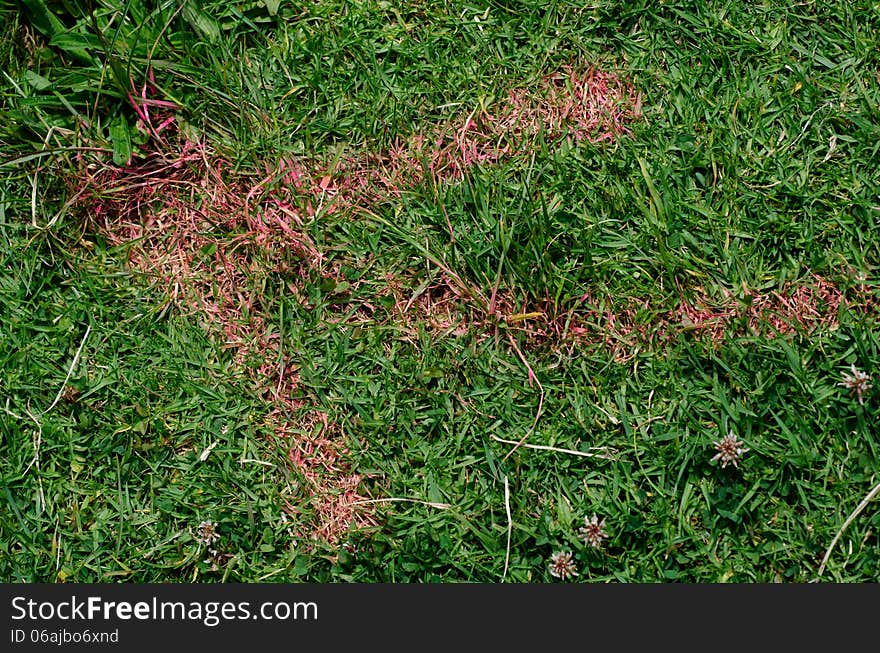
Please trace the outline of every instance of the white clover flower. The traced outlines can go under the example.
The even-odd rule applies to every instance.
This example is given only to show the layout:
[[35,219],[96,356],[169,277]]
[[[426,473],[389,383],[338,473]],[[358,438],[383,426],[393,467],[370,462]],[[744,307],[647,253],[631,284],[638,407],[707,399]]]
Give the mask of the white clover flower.
[[838,384],[845,387],[855,394],[860,404],[864,405],[864,399],[863,394],[873,386],[869,382],[871,377],[866,373],[858,370],[853,363],[851,366],[852,375],[844,373],[842,382]]
[[571,552],[561,551],[551,555],[551,559],[549,567],[550,574],[555,577],[565,580],[570,577],[574,577],[578,576]]
[[596,549],[600,549],[602,545],[603,540],[608,537],[604,530],[605,523],[605,519],[600,520],[595,514],[590,518],[585,518],[585,525],[579,529],[579,537],[586,543]]
[[197,528],[197,540],[208,546],[219,539],[219,535],[217,532],[215,523],[211,521],[202,521]]
[[743,442],[737,440],[736,436],[731,432],[720,441],[712,443],[718,452],[711,461],[720,460],[723,469],[729,464],[733,464],[737,468],[742,455],[749,450],[743,446]]

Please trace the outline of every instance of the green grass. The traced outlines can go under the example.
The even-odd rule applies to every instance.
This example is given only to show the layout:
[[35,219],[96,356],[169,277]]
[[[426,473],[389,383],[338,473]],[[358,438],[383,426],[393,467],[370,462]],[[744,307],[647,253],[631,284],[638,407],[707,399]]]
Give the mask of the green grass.
[[[283,3],[203,1],[200,8],[103,0],[94,10],[105,44],[77,2],[58,15],[69,31],[52,35],[26,11],[2,10],[8,29],[0,39],[0,136],[5,164],[0,180],[0,579],[16,582],[319,582],[554,581],[546,566],[554,551],[573,550],[581,582],[877,582],[880,516],[874,501],[846,529],[819,577],[820,562],[847,517],[878,482],[877,389],[866,392],[863,405],[838,384],[851,364],[880,379],[877,299],[880,252],[880,51],[876,46],[880,9],[870,1],[806,4],[710,2],[492,2],[479,8],[461,3],[320,2],[303,11]],[[123,93],[129,77],[139,90],[151,64],[159,96],[179,103],[184,133],[203,137],[241,173],[263,177],[285,156],[321,161],[343,153],[376,152],[577,62],[620,72],[641,92],[643,116],[614,144],[561,147],[549,140],[495,165],[474,168],[461,184],[423,185],[357,213],[317,213],[302,227],[325,258],[293,285],[269,273],[261,277],[260,311],[302,378],[296,400],[338,424],[366,494],[380,500],[375,526],[354,530],[336,545],[293,538],[280,515],[292,503],[304,524],[311,518],[307,485],[272,432],[268,406],[198,313],[167,306],[167,291],[129,266],[127,247],[112,247],[73,200],[91,149],[150,151]],[[732,323],[718,343],[681,328],[671,338],[639,343],[623,361],[600,339],[531,338],[521,324],[487,314],[478,300],[451,303],[466,329],[438,328],[424,311],[401,316],[387,290],[393,282],[405,300],[442,292],[451,275],[488,298],[495,287],[520,311],[546,305],[563,317],[642,307],[633,318],[648,331],[685,296],[746,299],[744,289],[769,296],[820,274],[849,298],[828,327],[757,336]],[[223,563],[213,572],[194,533],[201,520],[217,521]],[[713,463],[714,443],[732,430],[749,447],[738,468]],[[605,519],[608,538],[598,552],[577,539],[577,528],[594,513]],[[529,435],[525,443],[610,455],[590,458],[506,444]],[[511,517],[509,562],[505,481]]]

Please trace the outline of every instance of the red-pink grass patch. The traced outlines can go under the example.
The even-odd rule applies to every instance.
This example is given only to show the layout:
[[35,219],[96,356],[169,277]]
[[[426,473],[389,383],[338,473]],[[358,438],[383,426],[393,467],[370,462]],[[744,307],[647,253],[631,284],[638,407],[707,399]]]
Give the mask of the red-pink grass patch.
[[416,343],[418,326],[427,327],[440,337],[470,334],[480,339],[496,334],[501,324],[507,332],[520,332],[529,347],[545,345],[570,348],[600,346],[611,352],[618,361],[625,362],[641,351],[664,346],[682,334],[718,345],[730,337],[791,337],[799,333],[811,334],[818,329],[833,330],[838,328],[841,308],[863,313],[880,311],[877,298],[864,286],[856,286],[846,293],[831,280],[815,273],[804,278],[784,283],[781,288],[764,291],[745,291],[739,298],[729,291],[723,291],[721,298],[713,298],[701,289],[680,290],[679,300],[675,307],[659,306],[650,298],[630,298],[622,301],[588,292],[567,307],[560,307],[550,300],[525,300],[504,289],[496,294],[492,313],[483,305],[461,294],[453,284],[442,278],[416,296],[399,284],[389,285],[388,292],[394,299],[392,312],[396,321],[409,326],[412,338]]
[[459,181],[475,167],[493,164],[519,153],[528,153],[535,148],[537,138],[542,135],[546,142],[553,144],[567,138],[574,143],[583,141],[592,143],[611,142],[629,131],[628,125],[640,115],[640,97],[632,85],[613,73],[592,69],[580,71],[572,66],[545,77],[535,87],[511,89],[503,100],[485,108],[476,109],[457,118],[450,123],[425,134],[416,134],[402,145],[392,149],[388,156],[393,178],[419,179],[426,174],[436,181]]
[[[313,412],[298,399],[300,382],[295,358],[282,350],[279,335],[269,327],[260,282],[284,283],[295,297],[300,290],[299,279],[321,263],[321,255],[303,229],[299,214],[280,198],[259,193],[260,186],[245,176],[233,174],[229,162],[209,153],[203,145],[183,141],[177,158],[158,153],[122,167],[99,162],[86,166],[82,183],[89,192],[82,194],[93,226],[112,245],[128,245],[129,265],[168,291],[168,303],[199,317],[207,332],[232,354],[235,365],[244,374],[250,391],[265,399],[267,408],[264,424],[289,451],[290,464],[308,482],[309,522],[298,526],[299,537],[336,544],[349,529],[374,523],[372,505],[358,503],[364,479],[346,466],[347,451],[341,439],[309,436],[307,426],[314,421]],[[328,423],[324,415],[324,433],[338,432],[338,426]]]
[[536,148],[538,137],[552,145],[567,139],[572,143],[611,143],[629,131],[629,125],[641,116],[641,98],[631,83],[614,73],[591,68],[584,70],[570,66],[542,78],[534,87],[511,89],[503,99],[487,106],[462,111],[447,121],[431,124],[425,129],[400,139],[384,153],[358,152],[336,157],[325,165],[293,160],[281,160],[276,176],[289,204],[300,203],[305,213],[368,210],[380,201],[392,199],[426,182],[437,184],[461,182],[475,167],[493,165],[519,154],[528,154]]
[[565,328],[555,327],[556,334],[562,334],[561,340],[581,344],[599,344],[607,348],[620,361],[628,360],[640,350],[663,345],[683,334],[718,344],[731,337],[790,337],[799,333],[812,333],[818,329],[833,330],[839,328],[839,313],[842,308],[863,312],[872,303],[877,310],[876,301],[863,286],[852,289],[849,299],[833,280],[812,273],[806,278],[785,282],[781,288],[762,292],[753,290],[744,292],[739,298],[727,290],[720,299],[713,299],[700,289],[691,289],[689,298],[682,292],[677,306],[672,309],[658,307],[647,298],[631,298],[623,302],[614,302],[610,297],[600,300],[588,293],[581,297],[576,307],[550,318],[550,322],[563,323]]
[[318,411],[311,411],[297,425],[296,431],[285,433],[283,429],[279,431],[279,435],[287,435],[290,443],[288,458],[307,484],[306,491],[309,497],[305,504],[285,501],[285,512],[298,518],[293,520],[296,534],[301,539],[310,539],[333,545],[339,544],[341,535],[355,528],[362,529],[375,526],[377,522],[373,513],[365,510],[364,498],[359,492],[365,477],[352,471],[348,462],[349,454],[340,426],[329,421],[326,414]]

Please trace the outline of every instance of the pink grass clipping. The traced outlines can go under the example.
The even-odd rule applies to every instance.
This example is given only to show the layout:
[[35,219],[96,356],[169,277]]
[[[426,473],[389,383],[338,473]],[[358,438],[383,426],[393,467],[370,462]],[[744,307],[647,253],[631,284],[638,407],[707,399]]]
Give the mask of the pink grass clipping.
[[567,139],[571,143],[609,144],[629,131],[629,125],[641,115],[639,95],[631,84],[613,73],[592,69],[581,71],[571,66],[561,71],[544,77],[534,88],[517,88],[510,90],[505,98],[487,107],[463,110],[447,122],[428,125],[424,130],[400,139],[387,151],[380,153],[359,152],[344,156],[327,166],[307,165],[300,161],[282,161],[278,169],[288,188],[306,200],[306,212],[367,209],[383,199],[395,198],[427,181],[437,184],[461,182],[475,167],[493,165],[519,154],[526,155],[533,151],[539,138],[554,146]]
[[560,72],[544,77],[536,87],[512,89],[504,100],[487,108],[473,111],[444,127],[436,129],[431,133],[414,135],[404,146],[393,149],[390,154],[392,177],[410,177],[423,161],[427,163],[427,174],[439,181],[460,181],[473,167],[492,164],[519,153],[530,153],[541,135],[550,145],[568,138],[572,143],[585,142],[593,143],[610,142],[628,132],[628,126],[639,114],[640,99],[634,88],[614,74],[593,69],[581,72],[570,66]]
[[[291,296],[299,294],[299,278],[321,263],[322,257],[302,228],[301,215],[280,197],[264,192],[263,185],[229,173],[231,166],[221,158],[209,154],[203,144],[182,142],[176,157],[160,150],[123,168],[105,164],[88,167],[83,184],[92,191],[88,207],[96,227],[112,245],[134,244],[129,250],[130,265],[167,290],[169,304],[200,319],[206,330],[230,352],[248,393],[262,397],[267,406],[263,425],[290,454],[290,462],[309,485],[309,524],[296,526],[298,537],[336,544],[350,528],[374,524],[371,505],[359,503],[363,477],[349,470],[345,463],[347,453],[343,440],[311,435],[302,425],[313,422],[316,416],[298,398],[299,379],[295,358],[282,350],[279,335],[270,326],[259,285],[271,277],[287,285]],[[323,417],[326,432],[339,431]]]
[[581,297],[581,307],[557,318],[567,320],[573,340],[583,343],[598,342],[614,353],[615,358],[622,362],[631,358],[641,349],[661,345],[684,333],[717,344],[730,337],[789,337],[799,333],[810,333],[819,328],[834,330],[839,327],[838,314],[842,306],[861,311],[877,310],[876,302],[863,287],[853,289],[853,300],[848,300],[841,289],[831,280],[812,273],[807,279],[785,282],[781,289],[763,292],[747,291],[742,299],[727,292],[719,302],[699,291],[688,299],[682,296],[676,309],[658,310],[648,299],[631,299],[623,305],[610,301],[600,302],[589,293]]
[[572,354],[578,349],[599,347],[611,352],[615,360],[624,363],[643,351],[665,346],[682,335],[717,346],[729,338],[748,337],[774,338],[810,334],[819,329],[834,330],[839,327],[838,313],[843,308],[866,315],[878,315],[880,303],[867,285],[858,285],[845,292],[834,282],[815,273],[805,278],[787,282],[780,289],[746,292],[740,298],[725,290],[720,299],[711,297],[701,289],[681,289],[677,307],[659,306],[649,298],[618,299],[589,292],[563,307],[549,299],[522,302],[507,290],[498,293],[493,314],[462,295],[449,280],[442,278],[412,301],[412,290],[389,284],[388,293],[395,301],[395,315],[417,343],[419,330],[427,326],[438,338],[471,334],[480,339],[496,334],[498,321],[504,322],[506,330],[524,335],[523,346],[530,348],[545,345],[567,349]]

